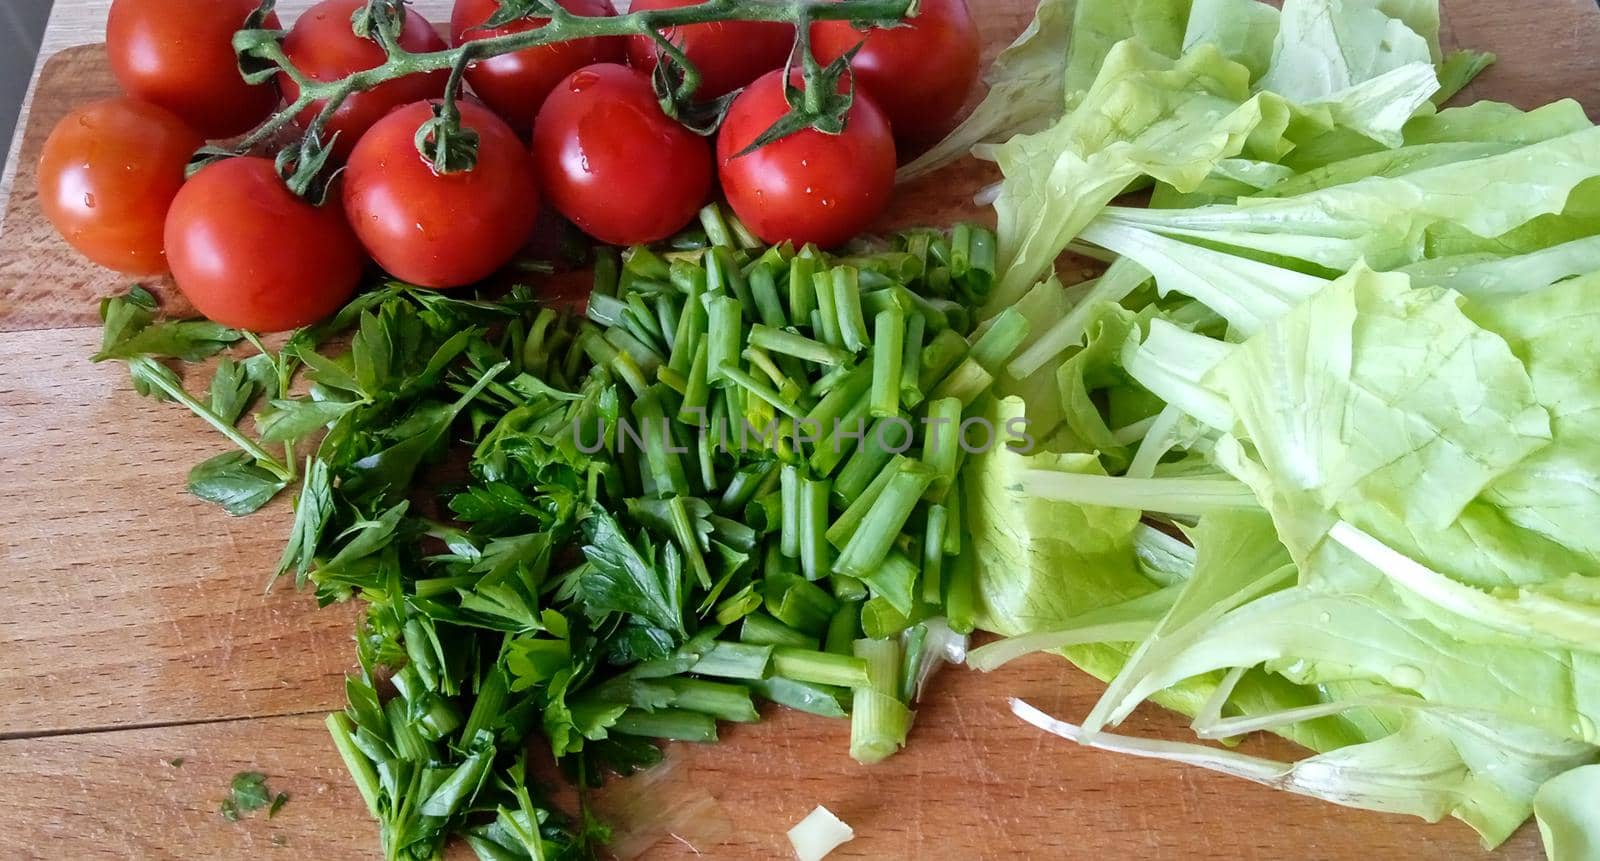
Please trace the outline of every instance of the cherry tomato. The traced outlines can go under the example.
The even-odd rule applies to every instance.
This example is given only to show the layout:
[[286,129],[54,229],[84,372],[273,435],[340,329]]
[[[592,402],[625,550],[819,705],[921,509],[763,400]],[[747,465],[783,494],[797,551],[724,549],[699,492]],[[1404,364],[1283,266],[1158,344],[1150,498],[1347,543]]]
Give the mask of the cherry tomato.
[[[231,39],[258,5],[258,0],[208,0],[204,4],[188,0],[113,0],[107,22],[106,40],[111,69],[122,89],[135,98],[165,107],[208,138],[225,138],[244,133],[267,118],[279,101],[273,84],[247,85],[239,71]],[[267,15],[263,28],[278,29],[277,15]]]
[[97,264],[128,274],[149,275],[167,271],[163,245],[163,227],[168,209],[183,183],[186,163],[204,140],[173,113],[154,105],[128,98],[116,98],[87,104],[68,115],[55,127],[44,146],[38,169],[40,205],[46,216],[71,246]]
[[434,116],[431,102],[420,102],[392,111],[369,130],[352,154],[343,177],[343,200],[346,214],[364,246],[384,269],[398,278],[422,286],[441,288],[461,286],[481,280],[506,264],[528,239],[538,215],[538,196],[531,157],[511,127],[484,106],[460,102],[461,124],[479,135],[477,162],[471,170],[438,174],[416,149],[416,131]]
[[[466,76],[475,94],[519,132],[527,133],[546,97],[563,78],[582,67],[600,62],[621,62],[625,56],[625,42],[619,38],[589,38],[526,49],[475,62],[468,67]],[[470,40],[482,39],[535,29],[547,23],[547,18],[525,18],[491,30],[480,27],[498,8],[498,0],[456,0],[451,23],[453,44],[459,45]],[[616,15],[609,0],[558,0],[563,7],[574,14],[589,17],[604,17]]]
[[[741,220],[761,239],[773,245],[788,239],[800,245],[809,241],[823,247],[838,246],[866,229],[887,208],[893,188],[896,165],[895,145],[888,121],[865,92],[857,90],[843,133],[831,136],[809,128],[772,142],[748,154],[736,157],[787,112],[781,69],[759,78],[734,100],[722,127],[717,146],[720,179],[727,199]],[[792,80],[802,86],[798,72]]]
[[[711,100],[727,94],[749,83],[768,71],[784,66],[796,40],[793,25],[775,22],[722,22],[683,26],[667,34],[674,44],[682,49],[701,74],[701,84],[696,96],[702,100]],[[637,70],[653,71],[656,65],[657,42],[647,36],[633,36],[628,47],[630,62]],[[696,5],[704,0],[635,0],[631,7],[634,12],[668,9]]]
[[575,72],[553,91],[536,119],[533,135],[533,152],[541,183],[556,210],[593,237],[612,244],[625,245],[653,242],[669,237],[691,220],[708,197],[713,179],[710,143],[663,114],[647,73],[612,64],[598,64]]
[[930,143],[939,139],[952,128],[978,78],[981,60],[980,37],[966,0],[922,0],[919,13],[899,28],[875,29],[865,35],[845,21],[818,22],[812,29],[812,47],[818,59],[826,64],[844,55],[859,43],[863,45],[851,62],[857,83],[865,87],[887,116],[897,137],[904,142]]
[[352,295],[360,280],[367,260],[337,201],[318,207],[292,194],[280,179],[270,158],[240,157],[213,163],[192,177],[174,199],[165,227],[165,241],[171,270],[178,288],[204,316],[225,325],[259,331],[281,331],[313,323],[333,313]]
[[[352,15],[365,5],[365,0],[323,0],[298,18],[282,43],[285,53],[298,69],[316,81],[329,82],[384,64],[387,55],[376,41],[356,35],[352,28]],[[416,74],[389,81],[366,91],[352,94],[337,108],[325,132],[339,135],[332,149],[336,159],[346,157],[366,130],[395,107],[442,95],[448,78],[446,69]],[[424,17],[408,8],[398,43],[412,54],[446,50],[447,45]],[[280,73],[277,80],[287,102],[297,99],[301,90],[287,74]],[[295,120],[303,127],[308,127],[324,104],[319,101],[300,113]]]

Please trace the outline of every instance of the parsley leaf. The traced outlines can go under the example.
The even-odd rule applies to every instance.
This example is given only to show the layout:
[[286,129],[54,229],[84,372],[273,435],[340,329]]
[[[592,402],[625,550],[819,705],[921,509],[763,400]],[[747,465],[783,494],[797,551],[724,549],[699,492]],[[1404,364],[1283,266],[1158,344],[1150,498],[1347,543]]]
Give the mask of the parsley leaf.
[[242,451],[230,451],[207,460],[194,467],[188,475],[188,489],[190,493],[202,499],[222,506],[230,515],[239,516],[250,514],[266,504],[288,485],[285,480],[260,466],[252,456]]

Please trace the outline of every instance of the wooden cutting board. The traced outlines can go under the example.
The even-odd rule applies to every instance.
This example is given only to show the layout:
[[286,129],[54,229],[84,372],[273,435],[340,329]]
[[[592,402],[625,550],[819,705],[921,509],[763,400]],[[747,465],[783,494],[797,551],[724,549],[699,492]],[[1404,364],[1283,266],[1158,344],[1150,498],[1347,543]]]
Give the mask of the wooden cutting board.
[[[317,610],[308,595],[262,589],[290,522],[283,501],[249,519],[232,519],[182,492],[187,468],[223,446],[198,419],[133,396],[120,367],[92,365],[96,299],[122,286],[120,278],[75,258],[39,215],[33,166],[49,129],[70,107],[114,92],[101,46],[62,51],[43,69],[28,118],[14,189],[0,227],[0,599],[0,858],[355,858],[376,856],[375,833],[322,728],[321,715],[342,705],[341,678],[352,667],[354,607]],[[785,858],[785,830],[820,802],[844,817],[860,836],[837,857],[958,859],[1083,858],[1349,859],[1481,857],[1482,851],[1467,827],[1347,810],[1193,769],[1080,749],[1024,726],[1007,711],[1006,698],[1017,695],[1064,717],[1083,716],[1101,687],[1058,660],[1036,657],[991,675],[948,670],[935,685],[904,754],[869,770],[848,760],[846,723],[778,713],[760,725],[729,728],[717,747],[672,746],[669,764],[622,793],[651,790],[656,811],[681,811],[678,841],[642,825],[627,843],[654,858]],[[1502,61],[1466,94],[1529,106],[1568,96],[1600,109],[1600,15],[1592,0],[1446,0],[1446,43],[1495,50]],[[987,216],[967,201],[990,174],[966,163],[903,192],[890,223],[943,223]],[[279,816],[228,824],[216,812],[233,772],[264,770],[292,799]],[[991,56],[1026,25],[1031,0],[975,0]],[[1183,721],[1152,708],[1131,719],[1128,732],[1183,737]],[[1529,827],[1499,857],[1537,859],[1538,839]],[[1272,756],[1294,756],[1286,745],[1256,740],[1251,746]],[[442,0],[423,0],[418,8],[442,20]]]

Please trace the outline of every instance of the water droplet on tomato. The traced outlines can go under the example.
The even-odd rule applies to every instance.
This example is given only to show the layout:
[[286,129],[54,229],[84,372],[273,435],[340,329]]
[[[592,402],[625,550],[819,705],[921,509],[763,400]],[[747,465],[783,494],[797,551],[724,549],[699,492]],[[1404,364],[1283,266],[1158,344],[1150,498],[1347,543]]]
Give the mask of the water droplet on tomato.
[[585,69],[574,74],[570,79],[569,87],[572,92],[577,93],[582,92],[599,81],[601,77],[596,73]]
[[813,187],[808,186],[804,188],[804,193],[809,196],[815,193]]
[[833,205],[833,201],[827,198],[823,198],[820,202],[821,206],[825,208],[831,208]]
[[89,209],[94,209],[96,205],[96,196],[92,193],[84,193],[83,200],[84,206]]

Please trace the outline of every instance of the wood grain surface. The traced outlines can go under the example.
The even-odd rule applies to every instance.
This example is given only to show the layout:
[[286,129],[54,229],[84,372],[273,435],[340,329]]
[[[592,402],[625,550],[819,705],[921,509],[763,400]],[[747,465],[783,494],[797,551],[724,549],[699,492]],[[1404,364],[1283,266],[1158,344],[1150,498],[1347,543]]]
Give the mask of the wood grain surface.
[[[135,397],[120,366],[91,364],[95,299],[121,286],[117,277],[75,258],[42,222],[30,170],[49,127],[71,106],[114,91],[101,47],[58,52],[39,75],[13,190],[0,224],[0,645],[0,858],[374,858],[375,836],[321,726],[321,713],[340,702],[339,680],[352,663],[352,607],[317,610],[309,596],[263,589],[290,520],[283,500],[249,519],[232,519],[182,492],[188,467],[224,447],[215,434],[184,412]],[[868,770],[848,760],[846,724],[790,714],[727,731],[721,746],[674,746],[667,769],[614,789],[621,797],[651,789],[653,820],[625,822],[651,858],[784,858],[784,831],[816,804],[825,803],[854,825],[861,837],[838,854],[858,858],[1483,858],[1470,829],[1337,808],[1196,770],[1083,750],[1038,733],[1010,716],[1005,698],[1018,695],[1066,717],[1085,713],[1102,687],[1059,661],[1036,657],[989,676],[954,670],[942,675],[903,755]],[[1569,96],[1600,109],[1600,16],[1591,0],[1446,0],[1446,41],[1496,51],[1502,61],[1467,94],[1530,106]],[[887,225],[985,217],[966,202],[990,174],[967,163],[904,191]],[[277,818],[226,823],[215,812],[230,775],[247,767],[264,771],[294,799]],[[107,1],[59,0],[47,47],[97,41]],[[991,54],[1024,26],[1032,0],[975,0]],[[1179,718],[1150,709],[1129,722],[1136,734],[1182,734]],[[1536,835],[1527,828],[1498,857],[1539,858]],[[671,811],[687,806],[702,814],[666,838]],[[416,7],[437,17],[447,2],[423,0]],[[280,3],[290,16],[309,2]]]

